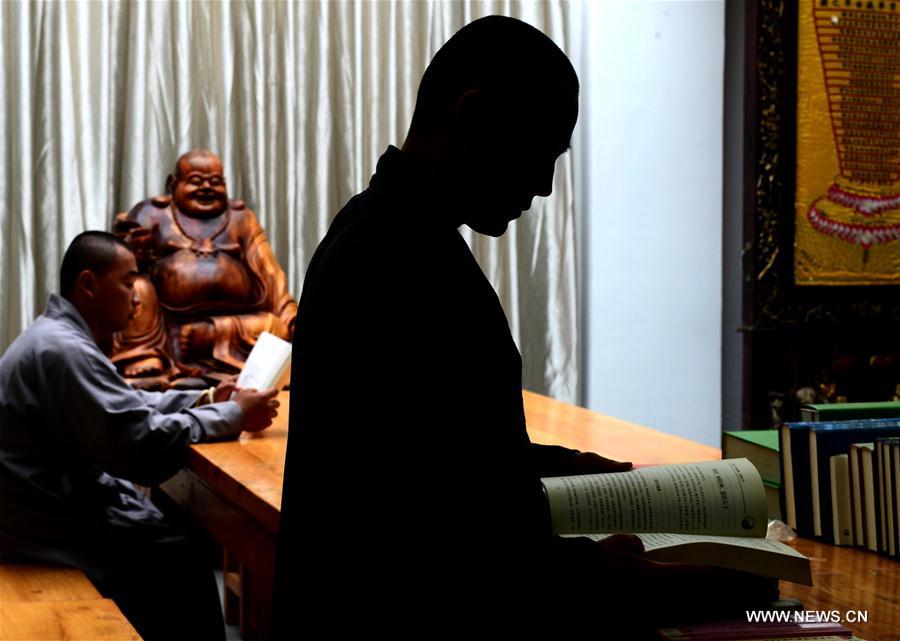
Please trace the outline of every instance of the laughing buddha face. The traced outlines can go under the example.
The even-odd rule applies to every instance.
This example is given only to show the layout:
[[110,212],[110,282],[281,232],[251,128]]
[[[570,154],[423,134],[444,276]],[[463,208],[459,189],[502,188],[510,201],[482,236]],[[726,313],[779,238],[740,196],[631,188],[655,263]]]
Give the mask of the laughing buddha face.
[[227,206],[227,191],[221,160],[212,153],[203,151],[191,151],[180,157],[177,163],[175,173],[171,178],[171,191],[174,202],[180,212],[196,218],[212,218],[224,212]]

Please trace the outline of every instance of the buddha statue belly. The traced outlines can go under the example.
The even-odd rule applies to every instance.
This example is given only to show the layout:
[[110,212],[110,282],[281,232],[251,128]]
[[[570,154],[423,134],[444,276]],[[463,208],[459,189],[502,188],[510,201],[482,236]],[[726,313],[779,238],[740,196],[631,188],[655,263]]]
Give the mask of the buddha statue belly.
[[110,355],[120,372],[133,385],[147,389],[205,386],[239,371],[262,330],[290,341],[297,306],[286,285],[286,278],[254,214],[242,201],[227,199],[219,159],[207,151],[196,150],[181,156],[167,185],[168,193],[143,201],[115,218],[114,231],[133,248],[142,277],[135,284],[140,302],[135,319],[126,330],[115,335]]
[[217,314],[225,310],[235,310],[248,311],[257,305],[258,288],[254,286],[254,279],[245,264],[224,252],[202,253],[188,249],[180,249],[157,262],[154,269],[153,282],[167,311],[174,315]]

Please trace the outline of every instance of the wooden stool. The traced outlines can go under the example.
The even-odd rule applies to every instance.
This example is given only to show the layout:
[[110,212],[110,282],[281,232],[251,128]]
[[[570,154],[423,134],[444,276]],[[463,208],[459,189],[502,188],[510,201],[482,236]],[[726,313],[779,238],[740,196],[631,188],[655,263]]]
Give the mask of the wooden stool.
[[248,639],[254,632],[250,621],[249,612],[246,570],[243,565],[232,558],[223,547],[223,576],[224,598],[224,620],[227,625],[238,625],[242,639]]
[[38,602],[101,599],[101,595],[82,571],[76,568],[56,566],[18,565],[0,565],[0,598],[4,603],[15,602]]
[[0,610],[0,641],[73,640],[110,641],[133,640],[140,641],[140,637],[112,600],[103,598],[81,570],[65,567],[25,565],[0,565],[0,600],[3,604]]
[[111,599],[95,599],[60,601],[4,602],[0,616],[0,641],[51,641],[55,640],[114,641],[140,641],[140,637]]

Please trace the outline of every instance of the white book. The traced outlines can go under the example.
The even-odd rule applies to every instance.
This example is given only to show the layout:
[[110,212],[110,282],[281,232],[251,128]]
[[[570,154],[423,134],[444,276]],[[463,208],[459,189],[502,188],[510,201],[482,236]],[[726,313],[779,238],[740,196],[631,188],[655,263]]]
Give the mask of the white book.
[[847,454],[839,454],[829,458],[831,482],[832,526],[832,531],[835,544],[841,546],[852,546],[854,542],[851,508],[849,468]]
[[292,344],[268,332],[262,332],[259,336],[256,343],[251,351],[237,380],[237,387],[242,388],[250,388],[261,390],[276,388],[280,389],[288,380],[290,372],[292,348]]
[[[893,480],[892,484],[895,503],[894,508],[894,512],[895,523],[900,517],[900,444],[894,444],[891,448],[893,456]],[[900,555],[900,524],[898,524],[897,531],[895,536],[897,547],[897,554]]]
[[874,483],[877,488],[877,494],[879,503],[877,508],[879,512],[880,536],[877,552],[888,552],[888,546],[887,540],[888,534],[886,512],[886,500],[884,488],[885,480],[885,461],[880,444],[876,442],[874,451],[875,463],[875,476]]
[[883,442],[879,444],[881,448],[883,462],[882,467],[884,475],[882,489],[882,494],[885,498],[885,510],[883,516],[887,524],[886,528],[887,532],[887,545],[883,546],[891,557],[897,555],[895,532],[896,527],[894,509],[893,511],[894,499],[891,458],[891,449],[889,443]]
[[875,471],[873,465],[874,443],[861,444],[862,456],[863,498],[863,512],[866,537],[865,545],[869,550],[877,552],[879,548],[879,538],[878,505],[875,499]]
[[871,444],[856,443],[851,445],[849,454],[851,494],[851,504],[853,519],[853,537],[855,546],[865,547],[866,543],[865,528],[865,509],[863,487],[862,456],[861,448]]

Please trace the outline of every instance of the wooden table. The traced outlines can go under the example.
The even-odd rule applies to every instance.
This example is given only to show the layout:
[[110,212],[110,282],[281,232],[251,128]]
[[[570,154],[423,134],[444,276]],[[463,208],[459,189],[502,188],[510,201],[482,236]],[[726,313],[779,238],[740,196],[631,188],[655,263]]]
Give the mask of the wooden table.
[[[279,398],[282,407],[272,426],[260,434],[244,433],[238,441],[192,445],[187,467],[161,486],[164,492],[190,514],[228,550],[228,555],[248,569],[242,592],[248,595],[249,622],[261,639],[268,639],[269,616],[287,437],[288,393],[283,392]],[[641,464],[687,462],[720,458],[720,450],[609,417],[525,391],[524,397],[530,437],[534,442],[563,445]],[[640,452],[637,460],[629,458]]]
[[[811,559],[814,586],[806,586],[782,581],[780,585],[782,597],[799,599],[807,610],[838,612],[843,619],[842,624],[867,641],[900,641],[900,563],[871,552],[855,548],[835,546],[813,540],[797,539],[791,545]],[[847,618],[857,618],[856,610],[867,614],[867,622],[849,622]]]
[[[259,434],[243,434],[238,441],[192,446],[187,467],[162,486],[165,492],[200,522],[248,571],[245,593],[250,597],[250,618],[261,639],[267,639],[287,432],[288,394],[282,393],[280,411],[271,428]],[[524,397],[529,436],[533,442],[561,445],[643,465],[716,460],[722,456],[719,449],[663,433],[525,391]],[[799,541],[796,546],[813,559],[815,589],[783,583],[784,596],[801,599],[807,609],[868,610],[870,622],[848,626],[868,641],[898,641],[898,576],[900,565],[868,552]]]
[[523,395],[529,436],[534,443],[560,445],[583,451],[592,451],[614,460],[630,461],[639,466],[716,460],[721,458],[721,450],[676,436],[668,434],[526,391]]

